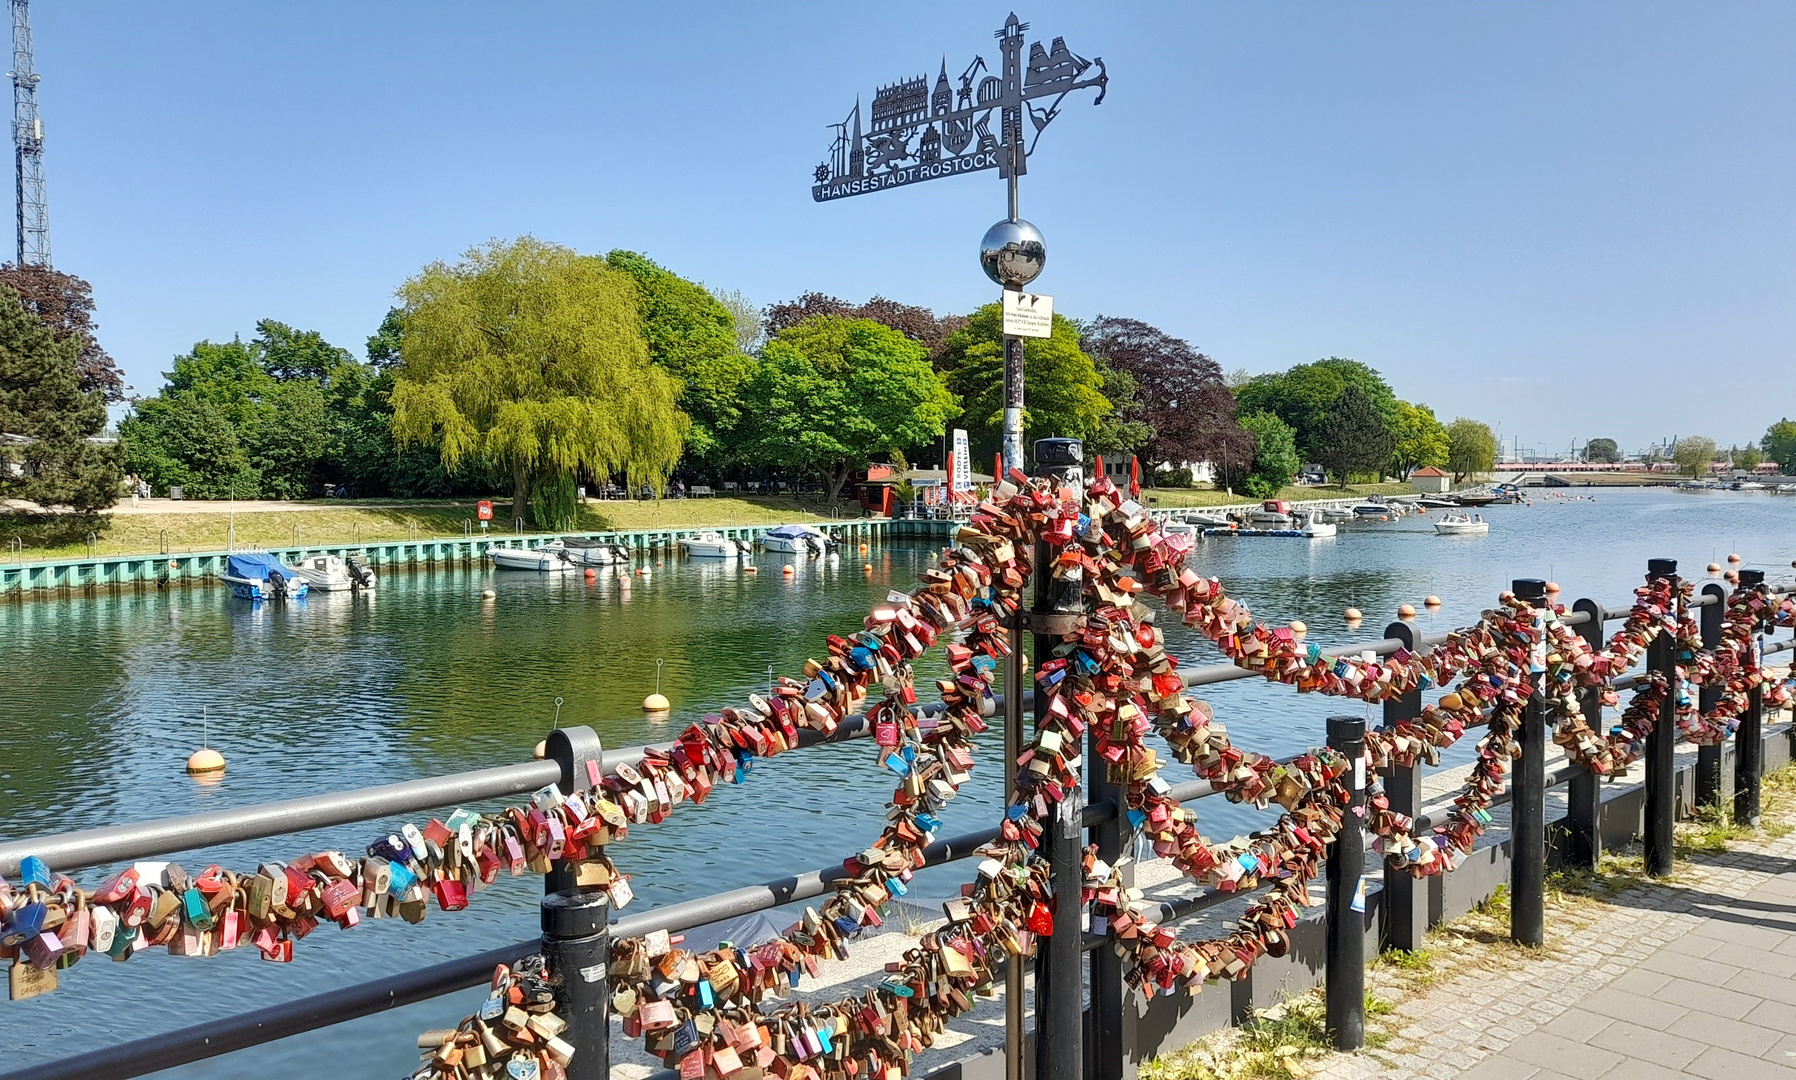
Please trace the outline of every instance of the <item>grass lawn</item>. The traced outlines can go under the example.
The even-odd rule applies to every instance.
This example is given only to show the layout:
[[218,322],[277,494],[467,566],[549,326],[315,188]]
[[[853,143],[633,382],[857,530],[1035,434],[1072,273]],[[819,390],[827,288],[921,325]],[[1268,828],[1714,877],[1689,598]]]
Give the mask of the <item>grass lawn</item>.
[[[1224,491],[1204,488],[1142,488],[1142,499],[1148,506],[1169,507],[1196,507],[1257,502],[1242,493],[1230,495]],[[1344,490],[1337,485],[1317,486],[1287,486],[1278,493],[1278,498],[1292,501],[1339,498],[1358,498],[1376,494],[1385,495],[1414,494],[1408,483],[1396,481],[1377,484],[1352,484]]]
[[[129,555],[219,550],[226,548],[232,517],[228,503],[189,504],[180,512],[103,514],[95,516],[0,514],[0,558],[38,559],[89,554],[88,535],[95,536],[98,555]],[[334,500],[268,510],[253,510],[240,503],[235,518],[235,543],[241,547],[283,547],[460,535],[476,514],[473,500],[361,505]],[[818,499],[797,500],[788,496],[673,500],[588,502],[574,531],[618,531],[709,526],[773,525],[786,522],[830,520],[827,504]],[[510,500],[495,500],[495,531],[512,531],[503,527]],[[858,507],[843,505],[842,516],[859,516]]]

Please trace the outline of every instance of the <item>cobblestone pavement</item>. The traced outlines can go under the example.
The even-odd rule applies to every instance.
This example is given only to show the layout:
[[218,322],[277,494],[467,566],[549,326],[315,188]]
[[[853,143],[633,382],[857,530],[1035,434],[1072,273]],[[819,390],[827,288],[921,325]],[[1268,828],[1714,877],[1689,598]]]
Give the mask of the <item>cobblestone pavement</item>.
[[1344,1080],[1378,1077],[1478,1080],[1655,1080],[1674,1077],[1744,1080],[1796,1077],[1796,834],[1782,839],[1735,843],[1733,851],[1679,862],[1672,881],[1629,887],[1578,913],[1585,926],[1549,940],[1550,955],[1503,972],[1469,971],[1448,978],[1397,1005],[1397,1043],[1415,1051],[1338,1055],[1316,1062],[1311,1077]]

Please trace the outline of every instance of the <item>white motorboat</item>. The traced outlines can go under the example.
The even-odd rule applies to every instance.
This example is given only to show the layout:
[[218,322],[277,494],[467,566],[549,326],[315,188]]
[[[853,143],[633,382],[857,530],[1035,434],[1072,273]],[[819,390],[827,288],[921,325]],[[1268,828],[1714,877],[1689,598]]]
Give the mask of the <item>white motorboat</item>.
[[1337,535],[1337,525],[1322,520],[1319,511],[1311,511],[1298,517],[1298,529],[1303,536],[1312,538],[1325,537],[1332,537]]
[[1349,511],[1355,518],[1370,519],[1386,519],[1398,517],[1400,513],[1386,504],[1366,502],[1355,504],[1349,507]]
[[630,557],[629,552],[623,545],[595,540],[569,537],[559,541],[567,561],[576,566],[606,566],[627,563]]
[[562,542],[557,539],[535,549],[496,547],[488,550],[487,554],[497,569],[554,573],[565,572],[575,569],[575,564],[569,560]]
[[316,554],[304,557],[292,568],[299,577],[305,580],[311,589],[325,591],[343,591],[374,588],[377,582],[373,571],[364,563],[352,556],[346,559],[332,554]]
[[704,531],[693,537],[679,539],[680,546],[685,549],[689,557],[700,558],[731,558],[744,554],[744,546],[713,531]]
[[814,526],[804,525],[783,525],[769,530],[761,537],[765,551],[820,556],[835,548],[839,542]]
[[1162,531],[1168,535],[1184,535],[1194,539],[1200,535],[1198,526],[1184,521],[1167,520],[1162,527]]
[[1192,525],[1200,527],[1209,527],[1226,528],[1234,524],[1224,515],[1188,512],[1182,515],[1183,521]]
[[1489,524],[1479,515],[1449,514],[1434,522],[1436,533],[1443,535],[1479,535],[1489,533]]
[[1245,516],[1248,521],[1257,525],[1288,526],[1295,520],[1295,511],[1291,502],[1284,500],[1268,499],[1263,501],[1260,509],[1248,511]]
[[272,600],[303,599],[309,591],[308,582],[293,568],[285,565],[273,555],[262,552],[241,552],[228,555],[226,569],[220,576],[226,583],[233,596],[258,602]]
[[1451,499],[1432,496],[1425,496],[1416,500],[1418,506],[1425,509],[1440,509],[1457,507],[1458,503]]

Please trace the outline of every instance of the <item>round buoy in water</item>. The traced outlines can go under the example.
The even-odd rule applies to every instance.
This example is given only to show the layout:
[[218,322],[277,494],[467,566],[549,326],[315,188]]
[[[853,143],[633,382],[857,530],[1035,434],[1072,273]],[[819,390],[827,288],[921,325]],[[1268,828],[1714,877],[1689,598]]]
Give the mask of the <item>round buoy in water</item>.
[[1712,562],[1707,565],[1706,570],[1711,575],[1719,575],[1721,571],[1721,566],[1717,563]]
[[585,569],[584,574],[585,581],[596,581],[598,576],[596,570],[590,567]]
[[1430,595],[1424,599],[1424,605],[1429,608],[1437,608],[1442,606],[1442,602],[1438,596]]
[[1301,620],[1292,620],[1289,624],[1289,628],[1295,637],[1303,637],[1307,632],[1307,624]]
[[1737,553],[1730,553],[1727,557],[1727,563],[1737,565],[1743,561],[1742,557]]
[[669,710],[670,706],[669,700],[663,695],[659,693],[653,693],[645,698],[643,702],[643,710],[649,712],[659,712]]
[[191,754],[186,764],[186,772],[195,775],[202,775],[223,772],[227,766],[225,760],[219,752],[210,748],[203,748]]
[[488,589],[482,592],[482,599],[492,599],[496,597],[496,590]]
[[650,569],[646,566],[637,568],[636,573],[639,576],[648,577],[651,573]]
[[1350,622],[1356,622],[1362,620],[1362,613],[1355,607],[1350,607],[1345,610],[1344,615],[1345,619]]
[[1416,613],[1416,609],[1408,603],[1399,605],[1398,614],[1399,619],[1407,621],[1415,619]]
[[546,740],[544,741],[539,741],[535,746],[533,750],[533,757],[538,760],[546,758]]
[[869,546],[866,542],[859,545],[859,552],[864,555],[869,552]]
[[786,576],[791,576],[795,574],[795,568],[790,564],[786,564],[782,570],[782,574]]
[[1544,587],[1544,592],[1548,595],[1556,595],[1561,591],[1560,587],[1556,582],[1548,581]]
[[758,567],[751,565],[742,568],[742,572],[748,574],[754,574],[758,573]]
[[863,567],[863,571],[867,573],[871,573],[874,569],[873,564],[869,563],[865,563]]
[[1738,571],[1732,570],[1728,570],[1724,575],[1724,580],[1730,584],[1737,585],[1739,581],[1739,575]]

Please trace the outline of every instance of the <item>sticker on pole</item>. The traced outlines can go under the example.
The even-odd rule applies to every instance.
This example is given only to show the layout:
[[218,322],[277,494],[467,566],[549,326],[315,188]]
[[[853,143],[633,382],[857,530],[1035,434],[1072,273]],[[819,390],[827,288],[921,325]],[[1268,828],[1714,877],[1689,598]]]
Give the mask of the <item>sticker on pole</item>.
[[1002,331],[1004,335],[1029,338],[1047,338],[1051,336],[1052,326],[1052,297],[1042,294],[1026,293],[1007,289],[1003,293],[1003,320]]

